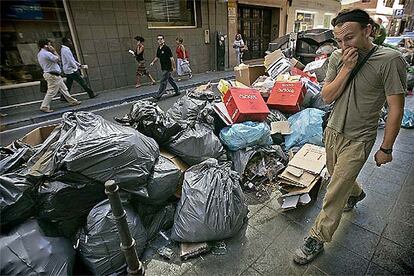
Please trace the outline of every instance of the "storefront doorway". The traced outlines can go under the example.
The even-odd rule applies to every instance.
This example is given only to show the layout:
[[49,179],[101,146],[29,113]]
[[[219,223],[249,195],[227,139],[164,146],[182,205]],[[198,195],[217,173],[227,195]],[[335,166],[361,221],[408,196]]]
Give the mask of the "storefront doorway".
[[244,52],[243,56],[243,60],[248,60],[252,59],[263,58],[266,50],[268,49],[268,45],[271,39],[271,29],[272,13],[272,9],[261,8],[252,6],[239,5],[238,10],[238,31],[242,36],[245,43],[248,47],[248,51]]

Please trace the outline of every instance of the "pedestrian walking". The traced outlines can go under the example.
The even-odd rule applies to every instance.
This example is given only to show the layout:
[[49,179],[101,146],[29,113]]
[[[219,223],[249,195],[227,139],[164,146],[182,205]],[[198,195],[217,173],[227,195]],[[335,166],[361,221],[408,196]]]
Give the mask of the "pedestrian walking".
[[[62,59],[63,71],[66,76],[66,84],[69,94],[74,80],[88,93],[89,98],[93,98],[96,96],[92,90],[87,84],[83,77],[81,76],[80,69],[82,66],[74,57],[71,48],[73,48],[73,44],[70,38],[64,38],[62,40],[61,57]],[[61,101],[66,99],[61,94]]]
[[144,38],[140,36],[136,36],[134,39],[136,40],[136,47],[134,53],[137,62],[136,79],[136,86],[134,87],[139,88],[141,85],[141,77],[143,76],[147,76],[151,81],[153,86],[157,83],[156,82],[149,72],[146,69],[144,57],[144,49],[145,51],[144,43],[145,39]]
[[321,96],[326,103],[335,103],[324,133],[327,170],[331,176],[323,202],[323,206],[302,246],[294,252],[294,261],[299,264],[306,264],[313,260],[323,250],[325,242],[330,242],[340,222],[342,213],[352,211],[358,202],[364,199],[366,195],[356,179],[368,157],[376,139],[378,122],[381,109],[386,101],[389,109],[383,140],[374,157],[377,167],[392,161],[392,149],[400,128],[404,105],[404,94],[406,90],[406,63],[399,52],[390,48],[374,45],[371,41],[370,36],[373,31],[374,22],[366,12],[360,9],[341,11],[332,21],[335,36],[341,49],[336,50],[330,58],[324,86],[321,92]]
[[[188,52],[183,44],[183,38],[179,37],[176,40],[177,48],[176,46],[177,64],[177,75],[180,77],[184,76],[188,76],[190,80],[192,77],[192,71],[190,67],[189,59],[189,55]],[[180,80],[182,79],[177,79]]]
[[242,62],[243,52],[247,49],[245,44],[242,38],[241,34],[236,34],[235,39],[233,43],[233,47],[235,50],[236,55],[237,65],[240,65]]
[[158,91],[154,99],[159,100],[165,92],[167,87],[167,83],[168,81],[175,91],[175,95],[180,95],[179,89],[177,85],[171,75],[172,71],[175,71],[175,64],[173,56],[171,50],[165,43],[164,36],[162,35],[157,35],[157,41],[159,45],[157,49],[156,57],[153,60],[150,65],[152,66],[159,60],[161,65],[162,75],[160,82],[160,86]]
[[52,45],[50,40],[43,39],[38,41],[38,45],[40,49],[38,56],[38,61],[43,71],[43,76],[47,83],[47,91],[41,105],[40,110],[48,113],[54,111],[50,108],[50,104],[52,100],[57,94],[59,90],[71,106],[79,105],[82,102],[77,100],[70,95],[61,75],[61,69],[59,65],[60,59],[58,54]]

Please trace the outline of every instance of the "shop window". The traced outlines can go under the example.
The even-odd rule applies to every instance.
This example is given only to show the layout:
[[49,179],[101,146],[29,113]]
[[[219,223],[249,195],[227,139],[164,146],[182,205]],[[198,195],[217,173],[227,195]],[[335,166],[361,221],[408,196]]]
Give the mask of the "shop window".
[[295,21],[294,32],[297,32],[312,29],[314,25],[314,15],[313,13],[301,12],[297,12],[296,15]]
[[196,5],[195,0],[179,0],[181,1],[173,0],[145,0],[146,15],[148,24],[148,28],[152,28],[189,27],[197,27],[196,16]]
[[65,36],[69,35],[69,28],[62,1],[55,0],[33,0],[11,1],[1,1],[1,71],[0,86],[36,81],[42,79],[42,71],[38,63],[37,58],[38,50],[37,41],[43,38],[47,38],[54,42],[55,47],[59,52],[61,39]]

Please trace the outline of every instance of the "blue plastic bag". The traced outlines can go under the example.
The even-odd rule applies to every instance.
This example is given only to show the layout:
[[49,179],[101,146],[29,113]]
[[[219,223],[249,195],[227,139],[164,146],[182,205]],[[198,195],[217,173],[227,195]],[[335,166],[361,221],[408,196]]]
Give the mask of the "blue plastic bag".
[[250,146],[259,145],[271,145],[272,143],[270,128],[265,122],[254,122],[248,121],[246,122],[240,123],[232,125],[233,126],[223,128],[220,133],[220,139],[230,150],[234,151],[245,148]]
[[404,114],[402,120],[401,127],[406,128],[414,128],[414,110],[411,110],[407,108],[404,109]]
[[323,134],[322,126],[324,111],[314,108],[309,108],[297,113],[290,117],[288,119],[292,133],[285,138],[285,145],[286,149],[296,146],[301,146],[307,143],[323,146],[322,138]]

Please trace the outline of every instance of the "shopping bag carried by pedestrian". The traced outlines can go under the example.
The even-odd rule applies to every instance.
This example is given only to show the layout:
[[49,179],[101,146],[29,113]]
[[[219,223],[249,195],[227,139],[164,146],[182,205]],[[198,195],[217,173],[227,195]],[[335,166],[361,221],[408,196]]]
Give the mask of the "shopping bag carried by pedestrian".
[[192,70],[191,70],[189,61],[187,59],[183,59],[181,62],[180,66],[181,68],[181,72],[183,75],[187,74],[191,74],[192,72]]

